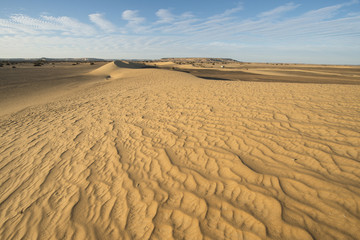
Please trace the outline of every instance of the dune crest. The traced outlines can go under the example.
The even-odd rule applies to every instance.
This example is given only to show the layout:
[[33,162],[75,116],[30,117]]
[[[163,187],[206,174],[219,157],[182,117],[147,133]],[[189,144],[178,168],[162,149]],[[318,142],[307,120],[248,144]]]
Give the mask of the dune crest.
[[146,68],[146,65],[141,63],[136,63],[124,61],[117,60],[109,63],[101,67],[90,72],[89,75],[96,76],[101,76],[107,78],[112,78],[110,77],[119,78],[126,69],[137,69]]
[[0,220],[0,239],[246,239],[359,239],[360,221],[360,97],[360,86],[216,81],[200,79],[186,73],[156,69],[123,68],[128,64],[112,62],[90,73],[96,76],[112,75],[112,81],[98,81],[85,90],[52,102],[36,106],[0,119]]

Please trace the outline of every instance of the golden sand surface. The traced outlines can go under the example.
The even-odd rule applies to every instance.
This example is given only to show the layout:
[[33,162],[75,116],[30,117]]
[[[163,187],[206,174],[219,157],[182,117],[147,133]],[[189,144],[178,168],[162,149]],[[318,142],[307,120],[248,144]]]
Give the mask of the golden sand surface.
[[262,82],[299,83],[337,84],[360,85],[360,66],[327,65],[317,65],[270,63],[225,62],[213,61],[205,59],[199,58],[196,60],[202,62],[197,62],[191,58],[187,60],[182,58],[182,62],[176,59],[174,62],[164,61],[159,62],[155,61],[147,62],[148,65],[156,66],[163,69],[170,69],[182,71],[193,74],[198,77],[213,80]]
[[[0,239],[275,239],[360,239],[360,85],[207,80],[183,72],[160,69],[143,69],[139,66],[121,62],[89,67],[74,66],[71,74],[57,76],[49,66],[46,76],[38,76],[32,88],[30,83],[10,91],[11,79],[32,77],[40,69],[16,68],[12,77],[2,77],[1,104],[9,107],[0,109]],[[47,82],[61,77],[64,84],[56,85],[57,97],[50,97],[55,85],[48,88]],[[40,95],[42,100],[34,103],[25,99],[33,99],[33,95]],[[26,103],[7,104],[20,98]],[[27,88],[34,92],[32,96],[25,94]],[[0,75],[8,70],[0,68]]]

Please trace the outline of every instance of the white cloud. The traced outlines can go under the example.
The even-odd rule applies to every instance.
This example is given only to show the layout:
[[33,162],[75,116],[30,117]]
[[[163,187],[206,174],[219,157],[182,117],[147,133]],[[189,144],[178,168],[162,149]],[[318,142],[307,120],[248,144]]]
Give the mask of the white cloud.
[[299,18],[306,19],[309,21],[317,21],[322,20],[329,19],[337,15],[339,9],[342,8],[342,5],[335,5],[333,6],[325,7],[320,9],[312,10],[304,14]]
[[[76,19],[65,16],[60,17],[46,16],[42,16],[39,18],[34,18],[21,14],[16,14],[7,19],[0,19],[0,27],[7,28],[7,32],[11,31],[14,34],[30,34],[34,35],[39,34],[53,34],[56,32],[61,32],[62,34],[81,35],[92,35],[96,33],[95,29],[91,26],[80,22]],[[1,31],[0,35],[5,33]]]
[[159,18],[158,23],[169,23],[175,20],[175,17],[169,10],[165,9],[160,9],[156,12],[156,16]]
[[175,24],[183,23],[189,20],[190,19],[194,18],[194,16],[191,12],[187,12],[183,13],[180,15],[176,15],[172,13],[171,12],[170,10],[166,9],[160,9],[154,14],[158,17],[158,21],[155,22],[155,24],[163,24],[165,23],[172,24],[170,23]]
[[240,11],[243,10],[243,7],[241,3],[238,3],[236,7],[229,9],[225,10],[223,13],[215,15],[209,18],[212,19],[221,19],[231,16],[231,15]]
[[126,10],[122,13],[122,17],[123,19],[128,21],[130,25],[137,25],[145,21],[145,18],[141,17],[138,16],[138,11],[136,10]]
[[104,20],[103,14],[97,13],[93,13],[95,14],[90,14],[88,15],[90,20],[94,23],[104,31],[109,33],[117,31],[116,30],[116,26],[114,25],[109,21],[105,19]]
[[300,6],[299,4],[295,5],[294,3],[288,3],[288,4],[281,6],[278,7],[269,11],[264,12],[259,14],[258,16],[261,17],[276,17],[283,13],[293,10]]
[[81,22],[76,19],[70,17],[64,16],[60,17],[46,16],[41,16],[44,20],[48,21],[49,24],[53,24],[57,27],[56,28],[51,30],[54,30],[63,31],[63,32],[76,35],[93,35],[97,33],[95,29],[91,26],[87,24]]

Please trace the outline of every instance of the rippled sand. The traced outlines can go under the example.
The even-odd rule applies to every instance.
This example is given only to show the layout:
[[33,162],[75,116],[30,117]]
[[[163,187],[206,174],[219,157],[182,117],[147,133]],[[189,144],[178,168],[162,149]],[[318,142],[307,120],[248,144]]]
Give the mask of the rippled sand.
[[204,80],[186,73],[156,69],[129,69],[120,64],[111,63],[80,78],[93,80],[77,84],[75,89],[62,88],[60,97],[0,116],[0,239],[300,239],[360,239],[360,85],[276,83]]

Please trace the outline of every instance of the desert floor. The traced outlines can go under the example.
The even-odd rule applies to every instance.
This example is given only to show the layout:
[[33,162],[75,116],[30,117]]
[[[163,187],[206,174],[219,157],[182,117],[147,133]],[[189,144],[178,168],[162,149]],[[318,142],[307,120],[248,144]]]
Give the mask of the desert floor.
[[348,66],[318,66],[249,64],[245,65],[188,67],[166,63],[162,67],[178,68],[182,71],[146,68],[140,65],[117,62],[73,65],[65,63],[35,67],[30,64],[19,64],[15,69],[5,65],[0,71],[0,239],[255,239],[360,239],[360,68]]

